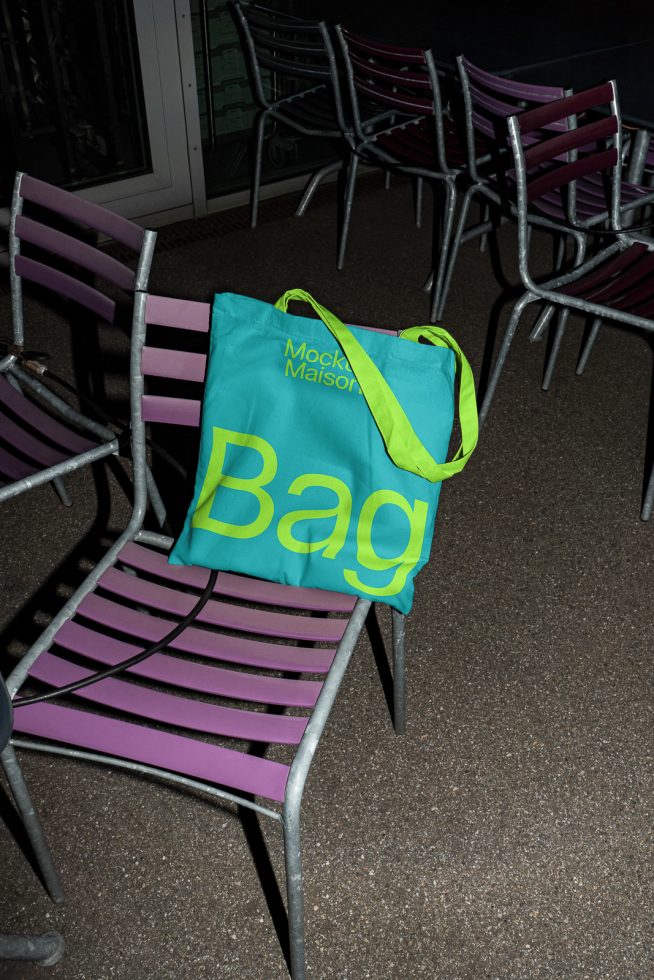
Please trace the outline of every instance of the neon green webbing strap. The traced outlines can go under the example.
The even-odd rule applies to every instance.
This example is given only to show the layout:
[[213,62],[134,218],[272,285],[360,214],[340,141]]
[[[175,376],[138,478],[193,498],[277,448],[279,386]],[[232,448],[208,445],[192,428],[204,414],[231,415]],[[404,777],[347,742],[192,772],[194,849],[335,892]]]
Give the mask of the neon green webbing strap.
[[408,418],[382,374],[347,326],[303,290],[295,289],[286,292],[274,306],[285,313],[291,300],[303,301],[310,304],[338,342],[347,358],[381,434],[390,457],[397,466],[433,482],[439,482],[461,471],[474,451],[478,435],[478,424],[474,382],[470,365],[456,342],[444,329],[433,326],[412,327],[399,333],[402,339],[418,342],[423,338],[435,345],[449,348],[454,352],[460,377],[459,388],[459,415],[462,443],[453,459],[442,464],[436,462],[417,436]]

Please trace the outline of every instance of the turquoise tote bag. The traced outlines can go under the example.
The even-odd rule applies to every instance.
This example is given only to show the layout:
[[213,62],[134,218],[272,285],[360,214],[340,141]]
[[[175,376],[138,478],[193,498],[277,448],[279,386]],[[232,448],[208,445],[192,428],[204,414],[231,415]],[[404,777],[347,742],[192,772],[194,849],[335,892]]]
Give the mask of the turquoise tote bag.
[[[477,441],[477,415],[472,374],[464,355],[447,332],[437,327],[412,327],[398,335],[346,326],[304,291],[291,289],[274,306],[236,294],[218,294],[214,301],[197,474],[193,498],[182,531],[169,557],[173,564],[197,565],[243,573],[278,582],[345,592],[384,602],[406,614],[413,600],[413,578],[429,557],[441,481],[463,469]],[[463,445],[451,461],[445,462],[454,421],[455,373],[459,371],[459,419]],[[308,302],[320,319],[288,314],[289,300]]]

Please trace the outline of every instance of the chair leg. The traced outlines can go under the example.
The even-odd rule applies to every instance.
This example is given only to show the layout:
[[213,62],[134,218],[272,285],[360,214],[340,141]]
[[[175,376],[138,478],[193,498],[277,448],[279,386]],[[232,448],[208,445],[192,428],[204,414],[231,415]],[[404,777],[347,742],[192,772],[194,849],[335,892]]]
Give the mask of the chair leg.
[[256,127],[254,168],[252,181],[251,196],[251,227],[254,229],[257,225],[262,163],[264,130],[268,114],[266,110],[259,115]]
[[406,669],[405,656],[406,616],[392,608],[393,677],[394,707],[393,721],[396,734],[401,735],[405,734],[406,728]]
[[538,317],[529,334],[529,340],[532,342],[539,341],[547,327],[555,310],[555,306],[552,304],[547,304],[541,312]]
[[285,809],[283,823],[289,933],[290,964],[292,980],[305,980],[306,974],[304,893],[303,888],[300,825],[300,805]]
[[333,161],[324,166],[313,174],[308,183],[298,206],[295,212],[295,216],[299,217],[303,216],[319,185],[323,179],[332,173],[337,172],[343,168],[344,164],[343,160]]
[[552,346],[546,367],[542,384],[542,390],[548,391],[550,387],[564,334],[569,311],[565,306],[561,311],[559,317]]
[[524,308],[531,302],[535,301],[536,297],[527,291],[520,299],[514,307],[505,335],[486,389],[481,407],[479,411],[479,431],[481,431],[486,420],[499,378],[503,369],[510,346]]
[[67,507],[72,507],[72,500],[61,477],[54,477],[52,481],[53,486],[60,499],[62,504]]
[[358,166],[358,158],[356,154],[352,152],[348,173],[344,205],[343,222],[340,239],[337,261],[337,267],[340,271],[343,268],[349,232],[353,202]]
[[149,465],[146,469],[146,479],[148,498],[160,528],[163,528],[167,517],[166,509]]
[[422,207],[423,201],[424,179],[421,177],[417,177],[415,187],[415,223],[417,228],[420,229],[422,225]]
[[61,903],[64,898],[62,889],[39,821],[20,768],[13,746],[7,745],[0,755],[0,760],[20,814],[26,832],[48,891],[54,903]]
[[598,335],[602,323],[602,319],[598,317],[593,320],[588,337],[580,354],[576,369],[576,375],[582,375],[587,365],[588,360]]
[[440,291],[440,304],[439,308],[436,312],[439,317],[441,316],[448,296],[452,277],[459,251],[463,232],[465,225],[470,204],[474,195],[474,188],[466,193],[463,200],[458,222],[452,243],[449,249],[449,253],[442,285]]
[[649,521],[651,517],[654,500],[654,464],[650,474],[641,512],[641,519],[644,521]]
[[0,960],[11,960],[36,962],[43,966],[53,966],[62,959],[65,949],[64,940],[60,933],[50,932],[36,936],[0,934]]
[[443,294],[443,286],[448,264],[456,204],[456,191],[453,184],[445,181],[444,185],[445,201],[445,210],[439,259],[436,268],[435,280],[430,311],[430,321],[435,322],[442,317],[446,298]]

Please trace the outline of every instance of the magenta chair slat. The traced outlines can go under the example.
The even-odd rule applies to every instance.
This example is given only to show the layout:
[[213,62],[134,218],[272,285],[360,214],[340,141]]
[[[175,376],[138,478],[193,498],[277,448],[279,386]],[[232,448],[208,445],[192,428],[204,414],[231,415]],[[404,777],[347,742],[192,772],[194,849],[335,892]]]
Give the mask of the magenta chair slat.
[[23,733],[91,751],[102,753],[206,781],[210,784],[226,784],[241,792],[256,794],[279,802],[283,800],[289,767],[279,763],[182,736],[109,717],[94,715],[93,727],[88,724],[87,712],[51,704],[27,706],[15,709],[15,726]]
[[140,367],[145,375],[174,378],[180,380],[203,382],[206,368],[206,355],[189,352],[176,352],[159,348],[144,348]]
[[[315,589],[297,588],[226,572],[211,576],[205,568],[169,565],[167,557],[174,540],[144,529],[148,484],[145,421],[156,419],[157,438],[163,440],[180,421],[198,427],[201,402],[176,396],[195,384],[200,395],[206,350],[198,350],[198,330],[208,338],[209,304],[141,296],[136,299],[132,343],[131,432],[134,449],[134,505],[125,530],[7,679],[14,705],[14,745],[60,752],[158,776],[252,808],[278,821],[284,827],[292,980],[306,980],[299,815],[310,766],[370,607],[370,601]],[[395,612],[391,615],[395,728],[405,730],[404,618]],[[143,392],[149,382],[172,389],[165,398]],[[177,353],[161,346],[161,329],[170,345],[170,327],[176,330]],[[180,490],[165,483],[171,497]],[[274,746],[275,761],[265,756]],[[197,609],[201,594],[207,602]]]
[[135,283],[135,272],[110,256],[80,240],[28,218],[23,215],[18,215],[15,224],[15,232],[21,240],[45,249],[68,260],[129,292],[133,291]]
[[[126,681],[110,678],[80,690],[78,696],[94,703],[145,719],[191,730],[240,739],[249,739],[278,744],[298,744],[306,726],[306,719],[293,716],[276,715],[203,702],[153,689]],[[33,678],[53,687],[66,685],[89,676],[93,672],[48,653],[40,658],[32,673]],[[220,675],[209,667],[204,674],[216,679],[205,688],[194,685],[194,690],[204,694],[235,697],[239,695],[225,695],[217,681]],[[147,677],[169,684],[175,684],[164,671],[157,672],[131,668],[126,675]],[[264,703],[271,704],[269,697],[264,697]],[[191,685],[179,685],[188,689]],[[190,664],[191,672],[196,665]]]
[[21,277],[55,292],[82,305],[109,323],[113,323],[116,306],[115,301],[106,296],[102,293],[73,277],[25,256],[17,255],[14,261],[14,268],[17,274]]
[[145,315],[149,324],[170,327],[183,331],[202,332],[209,332],[211,308],[210,304],[196,301],[171,298],[147,294]]
[[[349,614],[356,604],[354,597],[322,590],[296,587],[250,578],[246,576],[221,572],[218,577],[214,592],[241,600],[308,610],[315,612],[338,612]],[[163,554],[152,551],[131,542],[121,551],[121,563],[175,581],[181,585],[188,585],[201,590],[206,583],[207,574],[205,569],[170,565]]]
[[[189,654],[266,670],[319,673],[325,673],[331,665],[335,648],[282,644],[249,637],[218,633],[203,629],[190,627],[169,644],[169,648]],[[57,634],[57,641],[67,649],[86,656],[91,651],[99,653],[106,644],[112,645],[112,638],[105,636],[97,627],[111,627],[119,616],[120,630],[146,644],[161,640],[170,631],[170,622],[155,615],[126,607],[117,610],[115,603],[95,594],[85,597],[78,611],[94,628],[81,626],[78,622],[67,622]]]
[[141,251],[145,233],[143,228],[101,206],[85,200],[50,184],[24,174],[21,181],[20,191],[23,198],[52,210],[65,217],[80,223],[86,227],[99,231],[137,253]]
[[[198,617],[198,621],[225,628],[248,631],[257,634],[316,642],[334,642],[340,639],[344,625],[344,620],[300,616],[235,605],[211,599]],[[136,602],[143,603],[159,611],[167,611],[180,616],[186,615],[194,605],[193,596],[173,589],[134,577],[110,567],[100,579],[99,585],[114,595],[129,598]]]
[[153,395],[145,395],[143,399],[143,419],[147,422],[155,422],[192,427],[197,427],[200,421],[201,411],[201,402],[197,400],[167,396]]

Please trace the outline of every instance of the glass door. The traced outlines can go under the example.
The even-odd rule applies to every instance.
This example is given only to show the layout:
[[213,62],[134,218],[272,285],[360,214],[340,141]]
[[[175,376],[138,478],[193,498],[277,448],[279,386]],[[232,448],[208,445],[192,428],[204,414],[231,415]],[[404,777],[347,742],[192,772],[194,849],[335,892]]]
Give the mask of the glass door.
[[[0,0],[0,116],[6,138],[0,151],[0,203],[6,206],[16,170],[22,170],[109,206],[128,217],[157,217],[157,224],[193,214],[193,199],[204,201],[198,121],[196,140],[193,125],[197,118],[195,80],[183,81],[180,64],[182,39],[192,36],[187,28],[188,4],[173,0]],[[196,145],[199,166],[193,165],[192,144]]]

